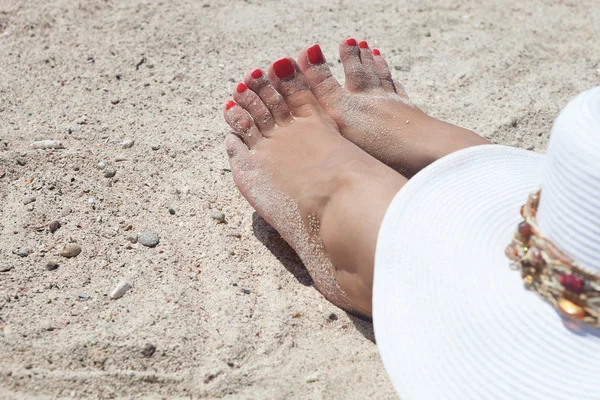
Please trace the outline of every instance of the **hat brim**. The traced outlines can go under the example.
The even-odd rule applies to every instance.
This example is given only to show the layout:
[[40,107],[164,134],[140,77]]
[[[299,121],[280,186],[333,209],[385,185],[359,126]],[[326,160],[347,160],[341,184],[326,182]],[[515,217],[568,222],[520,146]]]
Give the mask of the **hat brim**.
[[401,399],[600,399],[600,330],[581,326],[563,319],[553,307],[525,288],[519,272],[512,269],[504,251],[521,219],[519,212],[528,195],[541,185],[545,156],[536,153],[498,145],[486,145],[459,151],[437,161],[413,177],[396,195],[386,213],[379,233],[375,261],[373,316],[376,340],[385,367]]

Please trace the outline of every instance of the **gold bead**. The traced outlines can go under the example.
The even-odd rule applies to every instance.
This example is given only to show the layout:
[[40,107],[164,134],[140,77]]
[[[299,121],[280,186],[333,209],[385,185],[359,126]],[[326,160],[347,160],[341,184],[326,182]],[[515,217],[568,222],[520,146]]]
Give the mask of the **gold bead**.
[[523,278],[524,282],[527,286],[531,286],[532,285],[534,280],[532,276],[530,275],[527,276]]
[[582,307],[563,297],[559,298],[557,305],[560,311],[564,314],[572,318],[579,320],[584,318],[586,313]]

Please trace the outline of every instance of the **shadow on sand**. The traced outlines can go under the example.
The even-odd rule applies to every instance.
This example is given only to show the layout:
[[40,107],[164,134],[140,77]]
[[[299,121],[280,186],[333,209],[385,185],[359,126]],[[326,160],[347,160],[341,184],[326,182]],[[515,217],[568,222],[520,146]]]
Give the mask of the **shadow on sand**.
[[[256,237],[282,264],[296,279],[301,285],[310,286],[314,283],[306,268],[297,254],[281,237],[277,231],[267,223],[267,222],[254,211],[253,218],[253,232]],[[355,327],[365,338],[374,343],[375,343],[374,332],[372,322],[369,320],[362,319],[351,314],[347,314]]]

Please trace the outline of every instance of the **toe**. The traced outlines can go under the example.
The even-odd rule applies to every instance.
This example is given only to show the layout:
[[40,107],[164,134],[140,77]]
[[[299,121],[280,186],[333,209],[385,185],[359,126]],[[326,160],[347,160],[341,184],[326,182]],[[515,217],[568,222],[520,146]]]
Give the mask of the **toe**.
[[240,137],[234,133],[229,133],[225,140],[225,146],[230,162],[233,167],[234,162],[248,153],[249,150]]
[[260,131],[254,122],[254,121],[248,112],[242,107],[232,101],[229,101],[226,106],[224,112],[224,116],[226,121],[234,131],[244,142],[250,148],[257,144],[263,138]]
[[250,114],[258,128],[264,136],[268,136],[268,134],[275,126],[275,122],[268,108],[267,107],[256,93],[248,88],[246,84],[240,82],[237,86],[233,94],[234,100]]
[[378,49],[372,49],[371,51],[373,62],[381,84],[385,91],[393,93],[397,91],[396,90],[389,67],[386,61]]
[[289,58],[283,58],[272,64],[268,71],[268,75],[274,86],[277,90],[284,98],[293,116],[300,117],[307,117],[315,114],[321,108],[316,98],[312,92],[304,75],[295,61]]
[[256,93],[270,112],[276,124],[283,126],[289,124],[293,119],[289,109],[282,96],[273,86],[260,69],[256,69],[245,77],[245,84],[255,93]]
[[338,96],[342,89],[338,81],[332,75],[328,65],[318,44],[305,49],[300,52],[298,58],[298,65],[302,71],[313,93],[323,107],[327,110],[326,106],[334,96]]
[[356,40],[352,38],[350,38],[341,42],[339,48],[340,58],[344,67],[345,77],[345,85],[346,89],[352,92],[366,91],[370,89],[368,76],[360,59],[360,49]]
[[360,59],[364,69],[368,84],[371,89],[377,89],[382,87],[380,81],[372,54],[367,42],[366,41],[362,41],[358,43]]

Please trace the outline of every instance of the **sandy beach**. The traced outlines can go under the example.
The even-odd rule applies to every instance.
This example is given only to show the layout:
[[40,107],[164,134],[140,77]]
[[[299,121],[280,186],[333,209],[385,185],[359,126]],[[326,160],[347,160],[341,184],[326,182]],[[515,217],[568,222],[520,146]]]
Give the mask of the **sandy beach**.
[[[235,188],[222,142],[228,129],[222,117],[223,106],[246,72],[285,56],[295,56],[304,47],[319,42],[336,77],[344,79],[337,49],[340,40],[352,36],[379,49],[414,102],[431,115],[476,131],[492,141],[544,153],[552,122],[561,108],[575,95],[600,83],[600,5],[597,0],[404,1],[178,0],[158,2],[137,0],[39,1],[0,0],[0,399],[112,398],[349,399],[396,399],[378,353],[371,324],[337,309],[319,294],[296,254],[253,210]],[[33,149],[30,143],[42,140],[60,141],[63,148]],[[125,281],[129,287],[112,300],[111,292]]]

